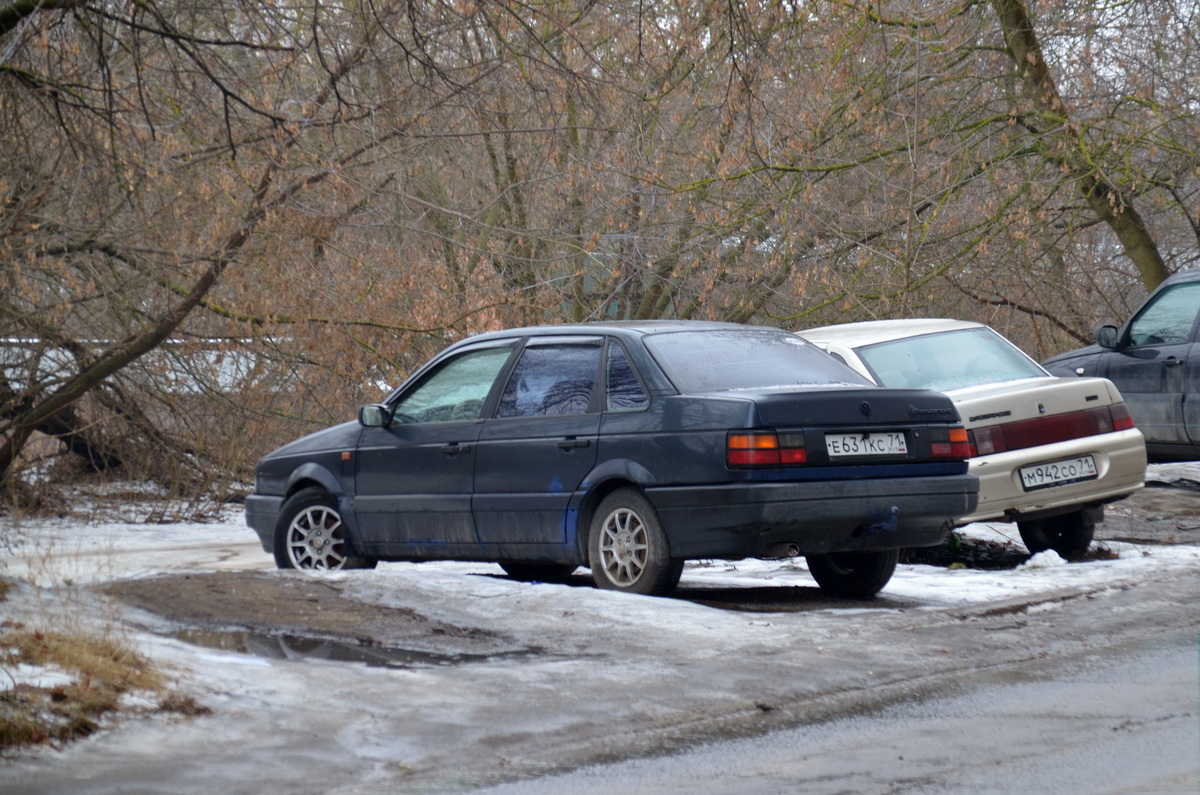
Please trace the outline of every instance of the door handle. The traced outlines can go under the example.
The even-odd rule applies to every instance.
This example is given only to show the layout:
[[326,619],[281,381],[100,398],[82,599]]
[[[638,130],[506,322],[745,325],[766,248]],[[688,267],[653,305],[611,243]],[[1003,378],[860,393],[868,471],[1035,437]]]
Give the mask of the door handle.
[[557,446],[564,451],[569,451],[578,448],[585,448],[591,444],[590,440],[586,439],[566,439],[557,442]]
[[1165,367],[1174,367],[1182,363],[1183,361],[1173,356],[1170,356],[1162,362]]
[[470,445],[461,445],[457,443],[452,443],[442,447],[442,454],[452,457],[464,453],[469,453],[472,449]]

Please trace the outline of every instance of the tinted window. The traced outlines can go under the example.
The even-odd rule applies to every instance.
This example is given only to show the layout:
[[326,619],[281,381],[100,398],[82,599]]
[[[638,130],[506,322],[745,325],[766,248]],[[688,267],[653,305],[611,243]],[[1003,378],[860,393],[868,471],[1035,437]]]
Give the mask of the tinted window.
[[513,351],[508,346],[467,352],[447,361],[428,377],[414,390],[407,393],[394,407],[395,420],[403,422],[430,422],[477,419],[494,381]]
[[894,388],[925,388],[937,390],[949,390],[984,384],[1046,376],[1045,372],[1011,343],[990,329],[978,328],[923,335],[867,346],[857,350],[858,355],[869,368],[881,385]]
[[522,417],[582,414],[587,412],[599,370],[600,345],[575,345],[532,346],[523,352],[502,395],[497,413],[497,417]]
[[703,392],[750,388],[856,384],[871,384],[869,380],[804,340],[787,332],[747,328],[706,331],[665,332],[646,336],[646,345],[676,387],[685,392]]
[[1184,283],[1163,291],[1130,325],[1129,344],[1135,346],[1181,343],[1189,341],[1200,303],[1200,283]]
[[648,399],[623,349],[618,343],[610,341],[608,345],[606,390],[606,411],[629,411],[644,408],[648,403]]

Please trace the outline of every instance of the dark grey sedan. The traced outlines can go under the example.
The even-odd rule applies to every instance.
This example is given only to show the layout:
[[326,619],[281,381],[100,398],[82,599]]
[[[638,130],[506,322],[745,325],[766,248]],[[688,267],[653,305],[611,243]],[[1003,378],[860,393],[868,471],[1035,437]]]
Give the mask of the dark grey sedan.
[[1112,381],[1123,396],[1138,428],[1144,434],[1148,456],[1152,460],[1200,459],[1200,270],[1189,270],[1177,274],[1164,281],[1121,328],[1109,325],[1100,327],[1097,332],[1097,344],[1060,354],[1045,361],[1042,365],[1055,375],[1101,376]]
[[358,420],[311,434],[268,455],[258,465],[255,492],[246,499],[246,519],[281,568],[330,569],[371,566],[378,560],[482,560],[498,562],[513,578],[562,580],[579,566],[589,566],[599,587],[657,595],[675,588],[686,559],[807,556],[811,573],[824,590],[842,596],[871,596],[891,578],[900,548],[934,545],[977,504],[978,480],[967,472],[968,440],[951,400],[935,391],[880,388],[804,340],[781,330],[719,323],[659,322],[536,327],[484,334],[454,344],[419,370],[382,403],[361,408]]

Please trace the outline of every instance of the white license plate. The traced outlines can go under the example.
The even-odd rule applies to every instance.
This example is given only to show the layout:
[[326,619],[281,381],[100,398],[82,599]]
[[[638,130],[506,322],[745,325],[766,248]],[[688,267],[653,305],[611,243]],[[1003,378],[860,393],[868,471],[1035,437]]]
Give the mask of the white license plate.
[[1021,468],[1019,472],[1023,487],[1026,491],[1097,478],[1098,474],[1093,456],[1089,455]]
[[888,455],[900,455],[907,454],[907,450],[905,434],[901,432],[885,432],[881,433],[826,434],[825,438],[828,455],[832,458],[859,456]]

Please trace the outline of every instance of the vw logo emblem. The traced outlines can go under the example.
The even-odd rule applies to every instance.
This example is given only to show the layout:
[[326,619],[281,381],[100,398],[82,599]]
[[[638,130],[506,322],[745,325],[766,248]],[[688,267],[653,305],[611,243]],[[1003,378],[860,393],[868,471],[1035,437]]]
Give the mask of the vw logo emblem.
[[871,404],[867,401],[862,401],[859,406],[860,413],[864,416],[869,416],[871,413]]

